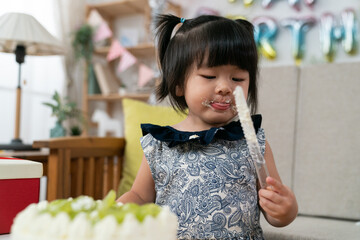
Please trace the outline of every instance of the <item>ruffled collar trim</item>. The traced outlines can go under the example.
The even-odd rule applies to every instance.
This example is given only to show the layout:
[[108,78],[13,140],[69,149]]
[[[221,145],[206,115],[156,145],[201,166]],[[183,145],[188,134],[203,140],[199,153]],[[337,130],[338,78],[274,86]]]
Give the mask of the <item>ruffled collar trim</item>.
[[[168,146],[171,148],[179,144],[191,141],[199,141],[203,145],[208,145],[214,138],[228,140],[233,141],[242,139],[244,136],[241,125],[240,121],[234,121],[222,127],[214,127],[207,130],[202,131],[190,132],[181,131],[177,130],[170,126],[161,126],[150,124],[141,124],[143,136],[147,135],[149,133],[156,139],[161,141],[168,142]],[[252,118],[253,124],[257,134],[259,127],[260,129],[262,119],[261,115],[253,115]]]

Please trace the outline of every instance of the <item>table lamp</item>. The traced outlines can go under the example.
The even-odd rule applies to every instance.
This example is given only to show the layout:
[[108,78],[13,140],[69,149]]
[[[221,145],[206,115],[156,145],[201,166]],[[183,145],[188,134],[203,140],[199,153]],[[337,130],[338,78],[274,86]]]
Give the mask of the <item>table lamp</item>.
[[20,138],[20,120],[21,98],[21,65],[24,61],[26,55],[44,56],[55,55],[59,55],[64,53],[64,48],[61,42],[51,35],[33,16],[22,13],[6,13],[0,17],[0,52],[11,53],[15,54],[17,63],[19,64],[18,83],[16,93],[16,107],[15,126],[14,139],[12,139],[10,144],[0,144],[0,149],[15,150],[33,150],[32,146],[24,144]]

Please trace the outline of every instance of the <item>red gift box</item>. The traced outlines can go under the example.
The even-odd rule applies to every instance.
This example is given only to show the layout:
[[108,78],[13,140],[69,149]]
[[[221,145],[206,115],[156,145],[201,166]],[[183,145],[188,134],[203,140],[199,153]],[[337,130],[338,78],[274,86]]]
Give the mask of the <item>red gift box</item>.
[[0,158],[0,234],[9,233],[11,226],[16,215],[30,204],[39,202],[40,178],[43,173],[43,168],[41,163],[27,160],[11,158]]

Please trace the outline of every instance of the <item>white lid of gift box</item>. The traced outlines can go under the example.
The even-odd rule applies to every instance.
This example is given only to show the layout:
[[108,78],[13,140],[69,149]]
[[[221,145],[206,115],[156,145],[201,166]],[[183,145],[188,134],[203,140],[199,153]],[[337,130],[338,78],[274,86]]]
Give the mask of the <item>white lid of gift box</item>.
[[28,160],[12,159],[0,159],[0,179],[15,179],[34,178],[38,178],[42,177],[43,173],[43,168],[42,163],[32,161]]

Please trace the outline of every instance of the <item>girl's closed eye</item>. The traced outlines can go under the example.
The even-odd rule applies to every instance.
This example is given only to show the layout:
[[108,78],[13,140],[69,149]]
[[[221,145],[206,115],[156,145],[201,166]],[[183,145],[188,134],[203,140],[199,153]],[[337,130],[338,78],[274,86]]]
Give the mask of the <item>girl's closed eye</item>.
[[243,78],[232,78],[233,81],[238,82],[242,82],[246,80]]
[[202,77],[208,79],[215,79],[216,77],[217,76],[207,75],[199,75]]

